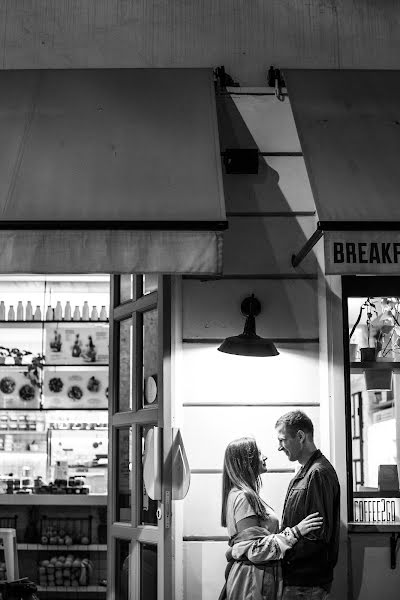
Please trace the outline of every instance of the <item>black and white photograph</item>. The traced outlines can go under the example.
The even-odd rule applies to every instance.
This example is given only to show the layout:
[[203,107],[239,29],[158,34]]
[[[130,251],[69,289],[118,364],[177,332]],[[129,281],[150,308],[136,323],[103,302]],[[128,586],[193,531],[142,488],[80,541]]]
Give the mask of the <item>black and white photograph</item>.
[[398,600],[400,583],[400,3],[392,0],[32,0],[0,0],[0,600]]

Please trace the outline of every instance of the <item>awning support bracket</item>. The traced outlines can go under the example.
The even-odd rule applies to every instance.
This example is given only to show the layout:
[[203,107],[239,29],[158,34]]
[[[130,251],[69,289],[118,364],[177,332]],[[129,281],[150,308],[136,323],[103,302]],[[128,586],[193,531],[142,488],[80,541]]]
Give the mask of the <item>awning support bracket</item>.
[[292,255],[292,266],[297,267],[307,255],[323,235],[324,231],[400,231],[400,221],[319,221],[317,224],[317,229],[307,241],[298,253]]
[[319,223],[318,228],[306,242],[297,254],[293,254],[291,261],[293,267],[297,267],[304,259],[312,249],[316,243],[320,240],[323,235],[323,230],[319,228]]

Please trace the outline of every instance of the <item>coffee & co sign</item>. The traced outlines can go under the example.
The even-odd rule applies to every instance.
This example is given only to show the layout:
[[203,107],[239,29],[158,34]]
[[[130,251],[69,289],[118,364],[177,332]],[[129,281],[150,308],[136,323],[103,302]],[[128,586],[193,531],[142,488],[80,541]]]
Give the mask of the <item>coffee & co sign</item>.
[[384,525],[399,524],[400,522],[400,498],[388,498],[366,497],[364,498],[355,498],[353,501],[353,519],[355,523],[364,524]]
[[347,231],[343,232],[333,231],[325,231],[324,236],[325,260],[325,274],[398,274],[400,267],[400,233],[393,231],[384,232],[376,231]]

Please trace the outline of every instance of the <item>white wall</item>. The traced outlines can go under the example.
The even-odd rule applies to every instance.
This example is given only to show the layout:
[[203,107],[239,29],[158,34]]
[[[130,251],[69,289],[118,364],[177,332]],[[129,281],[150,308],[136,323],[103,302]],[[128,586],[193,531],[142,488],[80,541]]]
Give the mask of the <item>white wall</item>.
[[[224,273],[222,279],[201,280],[192,278],[183,280],[183,347],[181,388],[184,421],[182,433],[192,473],[191,487],[183,505],[184,569],[184,600],[213,600],[222,588],[225,565],[226,531],[220,524],[222,467],[224,451],[229,441],[244,435],[254,435],[268,458],[269,473],[263,476],[263,495],[280,517],[287,486],[294,473],[294,465],[278,452],[274,425],[279,416],[294,408],[301,408],[312,418],[316,429],[316,442],[319,443],[319,361],[317,279],[317,264],[312,253],[297,271],[291,265],[291,255],[299,250],[312,232],[315,224],[313,200],[302,156],[261,157],[259,175],[224,175],[224,184],[229,225],[224,244]],[[281,103],[272,96],[234,96],[235,105],[247,123],[261,152],[299,152],[300,148],[288,101]],[[258,334],[275,340],[280,356],[271,358],[252,358],[228,355],[217,352],[220,339],[243,332],[244,319],[240,312],[241,300],[252,293],[259,297],[263,310],[256,320]],[[221,149],[232,141],[231,132],[220,131]]]

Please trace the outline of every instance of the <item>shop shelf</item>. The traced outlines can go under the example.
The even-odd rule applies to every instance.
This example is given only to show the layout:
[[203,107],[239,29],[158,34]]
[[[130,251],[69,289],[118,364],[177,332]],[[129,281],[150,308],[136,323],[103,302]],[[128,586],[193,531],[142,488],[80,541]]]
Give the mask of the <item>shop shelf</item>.
[[83,592],[88,592],[94,593],[92,592],[101,593],[106,593],[106,587],[94,585],[90,585],[86,586],[73,587],[55,586],[50,586],[46,587],[42,586],[37,586],[38,592],[49,592],[56,593],[54,592],[67,593],[72,593],[76,594],[78,592],[82,593]]
[[[18,454],[18,456],[23,456],[27,455],[31,457],[36,456],[46,455],[48,451],[33,451],[35,452],[29,451],[22,451],[18,450],[17,452],[16,450],[10,451],[0,450],[0,455]],[[12,429],[10,433],[11,434],[13,434]]]
[[38,320],[26,321],[22,320],[4,321],[0,321],[0,327],[24,327],[41,328],[42,325],[46,323],[59,324],[72,324],[76,325],[83,324],[105,324],[109,323],[109,319],[105,320],[99,320],[95,321],[91,320],[78,320],[80,321],[68,320],[69,321],[63,320],[59,321],[53,320]]
[[5,517],[0,517],[0,528],[10,528],[17,529],[17,520],[18,518],[16,514],[15,516]]
[[357,373],[362,372],[369,369],[390,369],[394,371],[400,372],[400,362],[371,361],[366,361],[362,362],[351,362],[350,365],[351,373]]
[[[56,532],[56,536],[60,530],[63,530],[65,534],[71,538],[74,544],[79,545],[90,545],[88,544],[82,544],[81,539],[84,536],[90,544],[92,536],[92,517],[90,516],[81,518],[75,517],[54,517],[42,516],[40,526],[40,539],[44,536],[48,536],[48,531]],[[64,544],[64,549],[67,548]]]
[[349,522],[348,525],[348,529],[349,533],[364,533],[368,534],[381,533],[400,533],[400,524],[390,524],[386,525],[380,524],[364,524]]
[[20,505],[37,506],[107,506],[107,495],[97,494],[90,495],[60,494],[0,494],[0,505],[9,505],[16,506]]
[[68,546],[62,545],[45,545],[37,543],[18,543],[17,546],[18,550],[25,551],[47,551],[62,551],[66,552],[75,551],[81,551],[88,552],[92,551],[96,552],[96,551],[100,552],[107,551],[107,544],[99,544],[79,545],[77,544]]
[[[53,368],[51,369],[62,367],[67,367],[71,368],[72,367],[80,369],[86,368],[101,367],[108,367],[109,365],[108,363],[98,362],[89,362],[87,363],[47,363],[42,366],[45,368]],[[19,365],[13,364],[0,364],[0,369],[18,369],[25,368],[31,363],[23,363]]]

